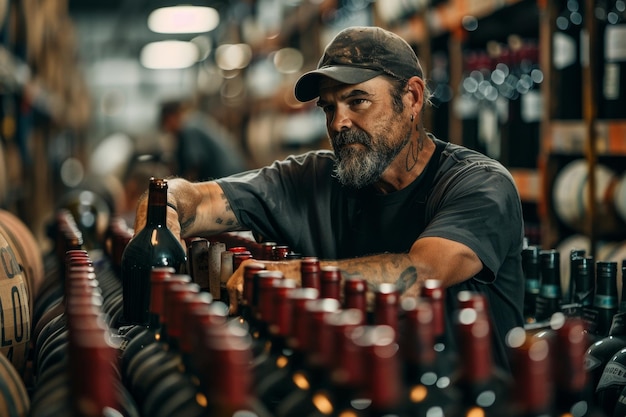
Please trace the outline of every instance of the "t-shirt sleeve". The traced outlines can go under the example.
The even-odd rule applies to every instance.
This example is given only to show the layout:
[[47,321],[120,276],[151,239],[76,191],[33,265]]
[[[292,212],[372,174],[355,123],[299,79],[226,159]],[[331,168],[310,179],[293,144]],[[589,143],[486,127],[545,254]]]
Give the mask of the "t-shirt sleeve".
[[516,251],[523,236],[521,204],[517,189],[512,179],[504,169],[494,164],[484,163],[471,163],[450,176],[442,179],[434,194],[436,204],[431,207],[431,219],[420,237],[440,237],[463,243],[474,251],[486,267],[476,278],[482,281],[492,282],[506,258]]
[[313,207],[328,206],[328,201],[324,201],[329,194],[321,189],[329,186],[327,181],[318,181],[317,178],[331,175],[328,171],[332,165],[329,157],[319,153],[309,153],[297,156],[291,156],[281,161],[277,161],[266,167],[222,178],[217,181],[229,202],[240,224],[262,236],[286,244],[299,245],[305,240],[310,240],[311,214]]

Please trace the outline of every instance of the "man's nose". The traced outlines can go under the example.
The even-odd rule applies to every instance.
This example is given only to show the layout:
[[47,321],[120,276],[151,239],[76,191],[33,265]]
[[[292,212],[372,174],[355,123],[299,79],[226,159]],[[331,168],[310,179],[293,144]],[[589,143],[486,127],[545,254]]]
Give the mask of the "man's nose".
[[346,109],[342,109],[338,108],[335,112],[329,126],[332,131],[339,132],[350,129],[352,126],[352,122],[349,116],[349,111]]

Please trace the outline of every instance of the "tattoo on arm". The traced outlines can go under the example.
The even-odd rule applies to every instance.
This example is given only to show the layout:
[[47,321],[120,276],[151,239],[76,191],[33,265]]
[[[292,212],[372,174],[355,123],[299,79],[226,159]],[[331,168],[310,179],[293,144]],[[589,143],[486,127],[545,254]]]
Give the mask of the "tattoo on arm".
[[191,226],[194,222],[195,220],[195,216],[193,216],[181,223],[181,234],[184,235],[185,233]]
[[417,271],[415,267],[411,266],[404,270],[401,274],[395,284],[400,294],[402,294],[409,288],[417,282]]

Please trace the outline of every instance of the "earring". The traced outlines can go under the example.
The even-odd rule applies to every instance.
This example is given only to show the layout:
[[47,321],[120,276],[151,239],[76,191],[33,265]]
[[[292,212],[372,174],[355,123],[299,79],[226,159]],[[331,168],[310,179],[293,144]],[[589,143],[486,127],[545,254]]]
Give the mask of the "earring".
[[410,118],[411,122],[415,121],[414,120],[414,116],[412,113]]

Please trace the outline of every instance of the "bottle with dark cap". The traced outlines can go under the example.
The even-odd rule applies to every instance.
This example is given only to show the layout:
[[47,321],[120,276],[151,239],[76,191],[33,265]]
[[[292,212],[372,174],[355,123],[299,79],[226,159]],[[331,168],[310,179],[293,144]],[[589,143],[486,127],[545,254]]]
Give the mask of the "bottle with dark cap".
[[152,177],[149,184],[146,224],[144,228],[135,235],[125,248],[122,259],[121,276],[123,287],[123,321],[127,324],[136,324],[147,325],[150,320],[149,304],[150,300],[150,272],[153,267],[160,266],[167,266],[172,267],[178,272],[185,272],[187,260],[185,250],[167,226],[167,180]]
[[537,321],[543,321],[548,320],[555,313],[560,311],[562,299],[562,294],[560,270],[560,253],[556,250],[553,249],[549,250],[540,250],[540,262],[541,280],[540,291],[537,297],[536,314]]
[[607,337],[613,317],[618,311],[617,270],[617,262],[611,261],[596,261],[596,289],[594,297],[593,306],[598,313],[596,320],[596,333],[597,337]]
[[530,246],[522,250],[522,265],[524,276],[525,285],[524,308],[524,315],[526,323],[531,323],[535,321],[536,307],[536,300],[540,290],[540,267],[539,253],[540,249],[536,246]]

